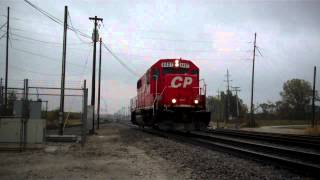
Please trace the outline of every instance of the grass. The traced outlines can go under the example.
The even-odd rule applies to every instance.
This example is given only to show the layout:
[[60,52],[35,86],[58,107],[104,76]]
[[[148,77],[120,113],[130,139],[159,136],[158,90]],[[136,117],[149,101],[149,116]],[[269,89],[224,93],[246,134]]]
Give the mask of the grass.
[[74,126],[81,125],[82,124],[81,119],[68,119],[66,123],[66,126]]
[[282,120],[278,119],[280,120],[256,120],[257,123],[261,126],[274,126],[291,125],[305,125],[310,123],[310,121],[306,120]]

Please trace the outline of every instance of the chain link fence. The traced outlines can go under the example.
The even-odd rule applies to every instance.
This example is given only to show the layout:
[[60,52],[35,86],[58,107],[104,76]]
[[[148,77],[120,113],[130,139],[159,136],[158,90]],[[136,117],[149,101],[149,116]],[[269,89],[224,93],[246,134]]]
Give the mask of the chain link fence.
[[[0,105],[1,109],[0,113],[0,143],[2,148],[7,149],[15,149],[24,150],[27,146],[32,147],[43,144],[49,141],[66,141],[64,142],[74,141],[85,144],[88,131],[87,124],[87,108],[88,90],[85,85],[85,80],[82,88],[64,88],[64,111],[62,114],[60,111],[61,88],[40,86],[33,86],[33,83],[25,79],[20,87],[7,87],[7,100],[5,100],[5,91],[3,85],[0,84],[1,93],[0,94]],[[62,115],[63,119],[58,117]]]

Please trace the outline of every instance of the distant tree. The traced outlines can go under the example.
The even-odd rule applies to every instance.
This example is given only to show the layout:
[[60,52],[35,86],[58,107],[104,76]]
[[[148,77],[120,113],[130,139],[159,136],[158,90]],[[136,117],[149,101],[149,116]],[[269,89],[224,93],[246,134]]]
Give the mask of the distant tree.
[[268,114],[269,112],[269,107],[267,103],[261,103],[260,105],[259,103],[259,107],[261,108],[263,114]]
[[273,103],[269,101],[267,103],[263,103],[259,104],[259,108],[260,108],[263,114],[274,114],[276,111],[276,104]]
[[306,109],[306,106],[311,103],[310,102],[312,95],[312,90],[311,86],[309,82],[301,79],[291,79],[293,80],[289,80],[283,84],[283,90],[280,94],[282,97],[282,104],[280,108],[282,110],[287,109],[285,110],[291,111],[295,114],[296,118],[301,118]]
[[[226,119],[227,117],[227,99],[228,97],[226,93],[221,91],[219,99],[217,96],[211,96],[207,97],[207,110],[211,111],[212,113],[211,115],[212,119],[221,119],[219,118]],[[227,94],[229,94],[229,101],[228,99],[229,105],[229,115],[233,117],[236,117],[237,115],[237,99],[235,95],[231,93],[231,91]],[[244,104],[242,99],[238,97],[239,114],[240,118],[242,118],[247,114],[248,110],[247,106]]]

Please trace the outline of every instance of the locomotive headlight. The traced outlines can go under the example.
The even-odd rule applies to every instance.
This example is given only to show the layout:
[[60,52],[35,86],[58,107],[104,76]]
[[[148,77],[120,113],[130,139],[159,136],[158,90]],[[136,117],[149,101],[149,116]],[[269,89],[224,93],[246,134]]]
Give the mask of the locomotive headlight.
[[194,103],[197,104],[200,102],[196,99],[195,101],[194,99]]
[[175,67],[179,67],[179,60],[175,60]]
[[176,99],[174,97],[172,100],[173,105],[174,104],[176,103]]

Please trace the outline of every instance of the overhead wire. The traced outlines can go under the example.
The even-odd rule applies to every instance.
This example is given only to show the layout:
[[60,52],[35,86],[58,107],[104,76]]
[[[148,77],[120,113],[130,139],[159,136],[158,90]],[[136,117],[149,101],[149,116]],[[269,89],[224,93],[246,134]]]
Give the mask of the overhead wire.
[[76,29],[73,25],[71,17],[69,12],[68,10],[67,16],[68,14],[68,18],[70,22],[70,28],[72,29],[69,29],[73,31],[73,29],[76,36],[81,42],[85,43],[89,43],[91,42],[87,42],[81,39],[78,31],[76,31]]
[[190,43],[188,42],[195,43],[205,43],[212,44],[213,42],[213,41],[197,40],[192,40],[176,39],[172,39],[160,38],[148,37],[144,37],[141,39],[146,39],[157,40],[164,41],[179,42],[186,42]]
[[[174,49],[158,48],[141,47],[137,46],[128,46],[131,48],[137,49],[141,49],[157,51],[175,51],[188,52],[205,53],[209,53],[218,52],[216,51],[220,52],[224,52],[224,50],[222,49],[208,49],[204,50],[196,49],[195,50],[191,49]],[[233,52],[237,52],[241,53],[246,51],[240,50],[229,50]]]
[[259,47],[255,46],[258,48],[256,48],[261,57],[263,57],[262,53],[260,52]]
[[0,35],[0,39],[3,39],[1,38],[6,37],[6,33],[4,33],[1,37]]
[[11,28],[9,30],[10,35],[9,38],[10,46],[12,49],[12,43],[11,39],[12,35]]
[[114,54],[112,50],[104,43],[102,43],[104,48],[120,63],[123,67],[131,73],[136,76],[138,76],[138,74],[124,63],[116,54]]
[[[26,4],[27,3],[34,8],[55,22],[62,26],[63,26],[63,22],[49,13],[44,10],[43,10],[30,2],[31,1],[25,0]],[[79,30],[75,28],[74,27],[72,24],[71,15],[70,17],[69,12],[66,13],[68,14],[71,26],[66,27],[75,33],[77,34],[75,35],[80,35],[87,38],[90,38],[90,36],[85,34],[86,33],[83,33]],[[89,41],[88,44],[91,44]],[[81,66],[81,67],[85,67],[86,65],[85,66]],[[80,37],[79,38],[80,40]]]
[[[58,62],[60,62],[56,60],[58,59],[56,59],[51,57],[36,53],[30,51],[22,50],[24,49],[15,48],[11,48],[14,50],[29,54],[40,57],[44,58],[51,61]],[[67,62],[68,64],[80,67],[81,67],[82,69],[83,65],[73,63]]]
[[7,23],[8,22],[4,23],[4,24],[0,26],[0,31]]
[[[31,73],[36,74],[44,75],[47,76],[51,76],[60,77],[60,74],[57,74],[44,72],[31,70],[27,68],[18,66],[11,64],[9,64],[9,67],[12,68],[17,69],[22,71]],[[75,74],[72,73],[70,76],[78,76],[81,75],[77,73]],[[21,71],[16,71],[19,72]],[[1,64],[3,64],[2,62]]]
[[53,21],[61,25],[63,25],[63,22],[59,19],[55,17],[47,12],[39,8],[33,4],[29,1],[28,0],[24,0],[24,1],[37,10],[41,13],[49,18]]
[[34,74],[39,74],[47,76],[59,76],[59,74],[54,74],[42,72],[30,70],[31,69],[22,68],[22,67],[11,64],[9,64],[9,67],[20,70],[25,72],[36,73]]
[[[42,43],[57,45],[61,45],[62,47],[62,43],[59,42],[47,41],[42,40],[29,37],[14,33],[10,32],[11,35],[17,37],[22,38],[28,40],[34,41]],[[71,43],[69,44],[67,45],[75,45],[84,44],[82,43]],[[89,42],[85,44],[90,44],[90,42]],[[0,30],[3,32],[6,32],[2,30]]]
[[[131,73],[136,76],[138,76],[138,74],[130,68],[114,53],[112,51],[104,42],[103,45],[104,47],[123,67]],[[52,15],[51,15],[47,12],[38,7],[27,0],[23,0],[26,2],[34,8],[39,11],[44,15],[46,16],[55,22],[61,25],[63,25],[62,21]],[[68,26],[68,28],[77,34],[78,34],[84,37],[89,38],[91,39],[92,38],[88,35],[75,28],[72,26]],[[71,20],[70,14],[69,16],[70,20]]]

